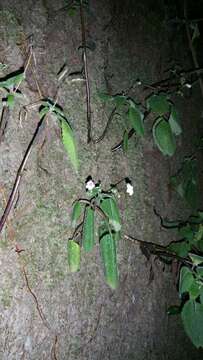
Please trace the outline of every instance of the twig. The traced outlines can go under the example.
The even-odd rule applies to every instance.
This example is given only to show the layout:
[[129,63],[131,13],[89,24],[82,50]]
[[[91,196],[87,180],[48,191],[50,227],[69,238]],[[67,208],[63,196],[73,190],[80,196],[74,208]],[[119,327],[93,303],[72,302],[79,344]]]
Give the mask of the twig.
[[169,250],[165,247],[158,244],[142,240],[141,240],[125,234],[124,237],[125,238],[130,241],[135,243],[136,242],[148,248],[149,252],[155,255],[160,255],[168,257],[174,258],[187,265],[192,266],[193,266],[193,263],[185,258],[179,256],[175,253]]
[[87,143],[90,143],[92,139],[91,117],[91,112],[90,93],[90,88],[88,70],[87,57],[87,53],[86,48],[87,50],[86,39],[85,24],[84,17],[83,0],[80,0],[80,15],[81,23],[82,43],[82,58],[84,66],[85,83],[86,87],[86,106],[88,134],[87,137]]
[[[113,147],[111,149],[112,152],[116,151],[122,148],[123,144],[123,139],[122,141]],[[135,132],[134,128],[133,130],[132,128],[128,133],[128,139],[130,139],[133,135]]]
[[[186,0],[184,0],[184,10],[185,26],[188,40],[189,46],[192,56],[193,61],[195,68],[199,69],[199,65],[196,54],[194,47],[192,43],[192,39],[190,34],[189,23],[188,25],[187,8],[187,4]],[[203,98],[203,81],[200,75],[199,78],[199,83],[202,96]]]
[[51,351],[51,356],[52,356],[54,360],[57,360],[56,349],[58,341],[58,337],[59,336],[55,335],[54,341]]
[[107,132],[112,121],[117,109],[117,107],[114,107],[114,108],[111,113],[109,117],[106,125],[104,130],[103,131],[102,135],[97,139],[93,142],[98,143],[103,140]]
[[[42,321],[45,327],[49,330],[51,330],[50,326],[47,321],[44,314],[43,313],[42,309],[40,307],[37,297],[31,288],[29,284],[29,282],[27,274],[25,270],[24,265],[22,268],[22,272],[24,276],[26,284],[26,286],[29,292],[33,298],[36,305],[37,310]],[[19,252],[18,255],[20,255]]]
[[26,150],[25,154],[21,163],[18,169],[14,184],[7,203],[6,207],[2,216],[0,220],[0,234],[2,230],[11,210],[14,204],[16,195],[18,191],[23,174],[26,164],[31,152],[33,145],[38,134],[45,117],[42,117],[42,118],[38,123],[37,127],[31,140]]

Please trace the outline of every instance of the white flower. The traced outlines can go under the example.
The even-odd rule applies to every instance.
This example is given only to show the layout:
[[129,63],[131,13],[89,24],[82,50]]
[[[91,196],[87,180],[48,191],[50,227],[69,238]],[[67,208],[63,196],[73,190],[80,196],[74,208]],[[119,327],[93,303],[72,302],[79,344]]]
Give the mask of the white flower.
[[127,186],[126,191],[129,195],[130,196],[132,196],[134,192],[134,189],[131,183],[127,182],[129,183],[126,183],[126,188]]
[[192,89],[192,84],[188,83],[186,83],[185,86],[186,87],[190,89],[191,87]]
[[94,189],[95,188],[95,184],[93,180],[91,179],[87,181],[86,184],[86,190],[90,191]]

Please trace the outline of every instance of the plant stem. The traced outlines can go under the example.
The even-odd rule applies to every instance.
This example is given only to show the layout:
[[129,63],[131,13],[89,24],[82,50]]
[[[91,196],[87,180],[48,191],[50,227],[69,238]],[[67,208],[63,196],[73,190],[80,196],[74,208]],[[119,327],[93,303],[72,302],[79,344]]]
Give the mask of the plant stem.
[[[122,148],[123,144],[123,139],[120,143],[111,148],[112,153],[113,152],[118,150]],[[133,135],[135,132],[134,128],[133,130],[132,128],[128,133],[128,139],[130,139]]]
[[2,216],[0,220],[0,233],[1,233],[6,221],[13,206],[18,189],[20,185],[20,184],[26,164],[31,152],[33,145],[38,134],[45,117],[44,117],[39,121],[33,136],[27,148],[22,161],[18,169],[14,184],[7,203],[6,207]]
[[178,260],[186,265],[193,266],[193,263],[187,259],[183,257],[178,256],[177,254],[169,250],[164,246],[162,246],[158,244],[142,240],[138,239],[128,235],[124,235],[124,237],[128,240],[132,242],[138,242],[138,243],[147,247],[150,253],[156,255],[160,255],[177,259]]
[[90,94],[90,90],[89,79],[88,70],[86,44],[85,22],[84,19],[83,0],[80,0],[80,17],[81,23],[82,43],[82,57],[84,68],[85,77],[86,93],[86,106],[88,134],[87,137],[87,143],[90,143],[92,139],[91,119],[91,111]]
[[102,135],[97,139],[93,142],[98,143],[103,140],[105,136],[112,121],[117,109],[117,107],[114,107],[108,119],[104,130],[103,131]]

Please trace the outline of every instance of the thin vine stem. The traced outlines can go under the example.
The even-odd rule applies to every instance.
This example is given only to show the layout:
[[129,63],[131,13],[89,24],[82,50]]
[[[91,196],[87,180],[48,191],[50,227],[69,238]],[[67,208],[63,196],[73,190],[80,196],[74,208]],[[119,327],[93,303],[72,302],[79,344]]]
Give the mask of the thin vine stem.
[[86,52],[87,47],[86,40],[86,35],[85,24],[84,15],[83,0],[80,0],[80,16],[81,24],[82,44],[82,57],[84,68],[85,81],[86,91],[86,107],[87,121],[87,125],[88,129],[87,130],[88,134],[87,135],[87,143],[90,143],[92,139],[92,133],[91,114],[91,109],[90,90],[89,77],[88,70],[87,51]]
[[15,198],[18,192],[19,187],[20,185],[24,170],[33,147],[33,145],[35,141],[46,116],[44,116],[38,123],[38,124],[31,140],[27,148],[23,158],[19,167],[17,173],[14,184],[7,203],[3,214],[0,220],[0,233],[2,232],[3,228],[12,208],[15,202]]

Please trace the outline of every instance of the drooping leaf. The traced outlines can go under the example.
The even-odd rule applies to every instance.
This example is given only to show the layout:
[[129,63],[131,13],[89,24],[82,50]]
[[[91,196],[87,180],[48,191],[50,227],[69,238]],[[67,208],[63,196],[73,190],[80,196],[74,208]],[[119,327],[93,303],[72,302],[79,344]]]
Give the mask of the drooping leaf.
[[162,94],[156,95],[157,94],[152,94],[147,100],[147,108],[156,114],[160,116],[164,115],[165,114],[170,111],[171,104],[168,99],[166,94]]
[[79,201],[76,201],[73,206],[73,208],[71,216],[71,225],[74,229],[80,216],[82,211],[82,209],[81,205]]
[[184,305],[181,314],[182,319],[185,331],[191,340],[194,345],[198,348],[203,346],[203,304],[201,304],[193,300],[188,300]]
[[118,207],[115,200],[111,197],[109,197],[103,199],[100,204],[100,207],[104,213],[108,216],[109,220],[109,224],[112,225],[112,226],[115,231],[115,232],[119,232],[121,229],[121,221]]
[[186,292],[189,292],[190,288],[195,280],[193,275],[191,271],[188,267],[184,266],[181,269],[180,273],[179,286],[179,294],[181,295]]
[[137,134],[137,135],[142,136],[144,136],[144,122],[143,124],[144,115],[139,108],[138,104],[137,106],[132,100],[130,103],[129,111],[128,114],[131,125]]
[[77,243],[73,240],[68,240],[68,261],[69,267],[71,272],[76,272],[80,270],[80,247],[78,243]]
[[177,136],[181,134],[182,132],[181,126],[180,125],[177,111],[174,106],[172,106],[170,116],[168,122],[169,120],[169,124],[173,133]]
[[171,128],[168,122],[163,118],[158,118],[155,122],[153,126],[153,136],[155,143],[159,149],[163,154],[164,155],[173,156],[176,150],[176,146],[174,134],[172,133]]
[[62,141],[65,148],[67,152],[72,164],[74,167],[76,171],[78,171],[79,163],[77,153],[76,145],[75,140],[72,129],[71,128],[67,121],[67,120],[62,117],[60,117],[61,122],[62,136]]
[[112,289],[116,289],[118,286],[119,280],[118,271],[117,260],[116,243],[115,239],[112,233],[107,232],[100,236],[100,248],[101,256],[104,268],[104,273],[105,279],[107,283]]
[[90,252],[93,248],[95,243],[95,238],[94,219],[94,211],[90,206],[86,206],[84,218],[83,228],[82,235],[82,243],[83,247],[86,252]]

